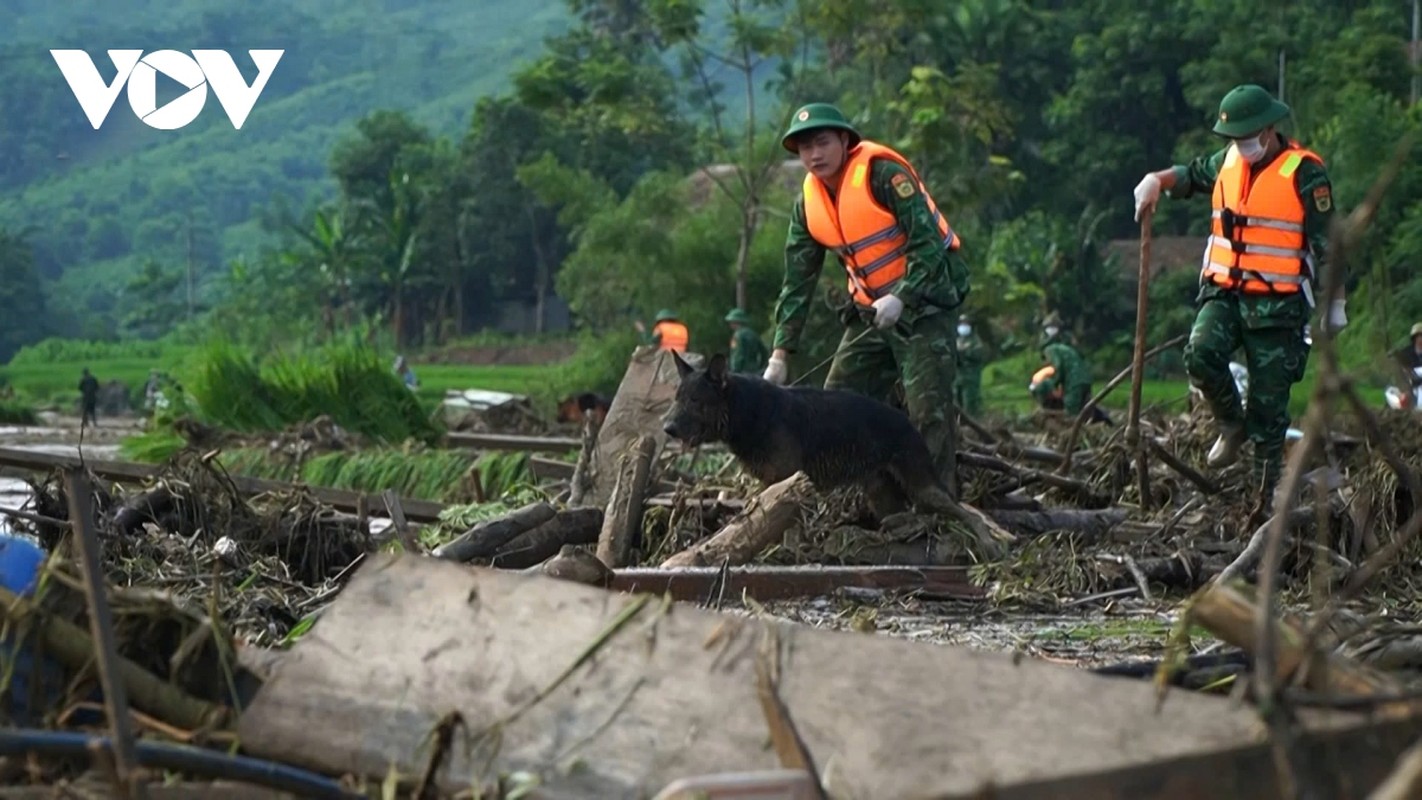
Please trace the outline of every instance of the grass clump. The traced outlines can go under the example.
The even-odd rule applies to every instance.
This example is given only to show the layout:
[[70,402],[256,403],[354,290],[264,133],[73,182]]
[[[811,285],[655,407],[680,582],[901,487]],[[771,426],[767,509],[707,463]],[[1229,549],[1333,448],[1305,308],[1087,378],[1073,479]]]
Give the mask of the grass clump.
[[272,432],[326,415],[342,428],[388,445],[412,439],[431,444],[441,433],[413,393],[408,390],[374,349],[360,344],[339,343],[312,350],[280,355],[259,366],[249,353],[224,342],[208,345],[186,388],[196,417],[206,424],[236,432]]
[[38,424],[38,418],[33,409],[24,404],[10,400],[0,400],[0,424],[9,425],[24,425],[29,426]]

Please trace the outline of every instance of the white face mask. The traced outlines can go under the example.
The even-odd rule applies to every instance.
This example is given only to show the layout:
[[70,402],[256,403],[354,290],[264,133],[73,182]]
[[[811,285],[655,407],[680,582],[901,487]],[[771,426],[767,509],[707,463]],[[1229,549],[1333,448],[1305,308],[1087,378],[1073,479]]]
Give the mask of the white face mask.
[[1045,332],[1048,337],[1054,337],[1059,333],[1060,329],[1055,326],[1048,326],[1045,328]]
[[972,329],[969,325],[961,324],[957,326],[957,335],[966,337],[971,333]]
[[1257,138],[1249,138],[1251,139],[1236,140],[1235,144],[1237,149],[1242,157],[1251,164],[1256,163],[1264,156],[1266,149],[1265,145]]

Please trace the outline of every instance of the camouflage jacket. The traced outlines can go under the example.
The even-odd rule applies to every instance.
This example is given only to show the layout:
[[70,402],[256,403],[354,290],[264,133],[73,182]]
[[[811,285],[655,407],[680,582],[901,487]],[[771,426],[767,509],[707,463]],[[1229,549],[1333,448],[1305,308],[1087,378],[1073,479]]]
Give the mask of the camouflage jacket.
[[[1321,291],[1320,280],[1328,243],[1328,230],[1333,210],[1331,184],[1325,168],[1312,160],[1304,160],[1294,173],[1297,190],[1305,210],[1305,238],[1315,263],[1314,291]],[[1251,295],[1239,294],[1240,306],[1247,327],[1301,324],[1307,322],[1311,312],[1303,295]],[[1210,195],[1228,150],[1227,146],[1208,156],[1197,157],[1185,165],[1175,165],[1175,187],[1167,192],[1172,198],[1183,199],[1198,194]],[[1202,282],[1198,298],[1199,303],[1214,297],[1235,293],[1208,282]],[[1337,279],[1344,280],[1345,276],[1340,274]]]
[[1054,375],[1044,381],[1039,391],[1046,393],[1060,386],[1068,390],[1089,386],[1091,382],[1090,371],[1083,357],[1077,349],[1059,337],[1050,340],[1043,347],[1043,355],[1055,370]]
[[[879,205],[895,214],[908,239],[906,273],[893,293],[906,305],[901,319],[908,324],[926,311],[955,309],[969,293],[969,277],[966,263],[958,252],[947,252],[921,192],[917,191],[902,198],[890,183],[895,176],[909,173],[902,166],[889,160],[876,158],[871,162],[870,181],[872,195]],[[774,348],[795,352],[801,336],[826,255],[826,248],[812,237],[808,229],[802,193],[794,202],[785,251],[785,273],[775,312]]]
[[732,373],[759,374],[767,364],[769,353],[761,337],[753,329],[742,327],[734,331],[730,346],[729,367]]
[[957,337],[957,365],[960,371],[979,371],[984,367],[986,360],[986,349],[981,340],[976,334],[971,333],[966,337]]

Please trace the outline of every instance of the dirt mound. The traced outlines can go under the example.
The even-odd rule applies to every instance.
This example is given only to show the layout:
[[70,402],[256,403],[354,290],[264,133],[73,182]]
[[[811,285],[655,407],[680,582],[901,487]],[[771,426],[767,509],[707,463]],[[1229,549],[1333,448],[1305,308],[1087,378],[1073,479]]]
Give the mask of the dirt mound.
[[523,365],[539,365],[557,363],[570,357],[576,349],[576,342],[551,342],[539,344],[524,344],[463,346],[459,345],[450,346],[429,354],[418,360],[423,363],[436,364],[454,364],[500,366]]

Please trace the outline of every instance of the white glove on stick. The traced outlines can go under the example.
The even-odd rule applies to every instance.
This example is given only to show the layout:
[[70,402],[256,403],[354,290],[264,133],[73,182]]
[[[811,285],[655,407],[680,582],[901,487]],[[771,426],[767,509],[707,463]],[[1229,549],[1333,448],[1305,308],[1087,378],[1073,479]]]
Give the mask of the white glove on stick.
[[896,324],[903,310],[903,302],[894,295],[890,294],[873,302],[872,306],[875,310],[874,325],[880,329],[888,329]]
[[1336,332],[1341,331],[1347,326],[1348,322],[1345,309],[1346,299],[1341,298],[1333,300],[1330,304],[1329,311],[1327,317],[1327,322],[1330,332]]
[[766,369],[763,374],[763,379],[771,383],[779,385],[783,385],[787,378],[787,366],[784,359],[773,356],[769,359]]
[[1149,208],[1153,209],[1159,199],[1162,187],[1159,178],[1153,173],[1148,173],[1134,189],[1135,209],[1135,220],[1138,222],[1144,209]]

